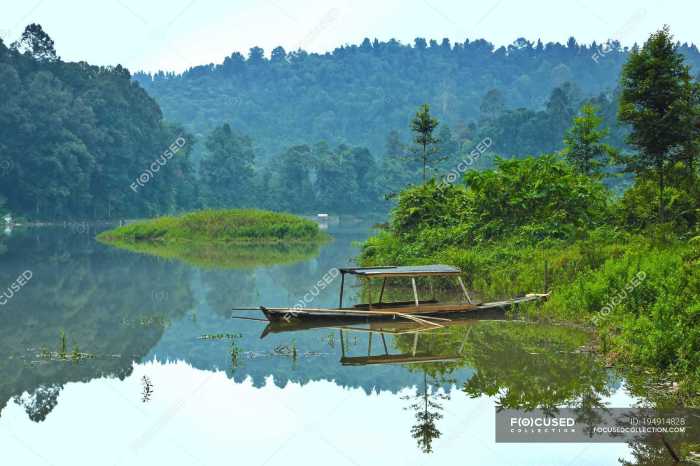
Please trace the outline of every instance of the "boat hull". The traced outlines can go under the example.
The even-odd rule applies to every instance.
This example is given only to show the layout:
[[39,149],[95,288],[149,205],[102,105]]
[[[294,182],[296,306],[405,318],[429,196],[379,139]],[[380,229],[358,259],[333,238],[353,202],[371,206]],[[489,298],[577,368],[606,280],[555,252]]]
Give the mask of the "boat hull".
[[434,304],[391,307],[385,304],[372,309],[355,307],[351,308],[277,308],[261,306],[261,310],[269,321],[290,321],[296,319],[327,319],[331,318],[357,320],[386,319],[391,319],[409,317],[436,317],[454,314],[472,313],[482,311],[504,311],[511,307],[516,306],[522,303],[544,300],[549,295],[537,294],[530,294],[523,297],[504,301],[476,304]]

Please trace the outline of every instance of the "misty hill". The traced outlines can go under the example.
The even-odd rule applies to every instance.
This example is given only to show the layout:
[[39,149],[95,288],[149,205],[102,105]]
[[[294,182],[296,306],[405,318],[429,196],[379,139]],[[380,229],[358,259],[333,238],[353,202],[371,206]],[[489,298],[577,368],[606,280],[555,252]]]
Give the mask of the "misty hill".
[[[357,144],[367,147],[375,154],[383,152],[387,135],[392,129],[407,135],[408,122],[419,104],[430,103],[435,114],[458,134],[467,132],[485,118],[496,117],[508,109],[514,113],[509,117],[525,125],[530,121],[516,109],[545,110],[553,89],[572,82],[578,98],[597,97],[604,92],[610,99],[618,81],[621,67],[628,55],[628,49],[617,42],[581,45],[572,37],[566,44],[531,42],[521,38],[507,47],[497,47],[483,39],[452,44],[447,38],[439,42],[417,38],[411,46],[392,39],[386,42],[364,40],[360,45],[346,45],[324,54],[308,53],[302,50],[287,52],[281,47],[275,48],[268,57],[260,47],[251,48],[247,58],[237,52],[225,58],[222,63],[196,66],[181,74],[158,72],[154,74],[135,73],[134,77],[159,103],[168,119],[179,122],[195,133],[205,134],[225,121],[260,145],[267,157],[290,145],[321,141]],[[697,74],[700,55],[695,45],[681,44],[680,49]],[[496,141],[495,150],[507,153]],[[549,150],[548,144],[542,140],[543,150]],[[536,122],[539,127],[548,123]],[[559,133],[555,140],[562,141]]]

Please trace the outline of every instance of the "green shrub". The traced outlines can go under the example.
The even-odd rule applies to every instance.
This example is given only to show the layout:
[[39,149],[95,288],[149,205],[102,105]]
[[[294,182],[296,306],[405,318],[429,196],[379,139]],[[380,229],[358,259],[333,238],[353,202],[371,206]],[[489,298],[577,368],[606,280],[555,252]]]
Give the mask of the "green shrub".
[[[700,184],[696,178],[690,179],[682,166],[675,166],[669,175],[668,186],[664,189],[665,215],[671,231],[677,234],[686,234],[697,226],[700,215]],[[658,221],[658,180],[640,177],[636,179],[634,185],[625,192],[620,202],[619,221],[622,225],[639,230],[654,227]]]
[[612,214],[608,200],[609,194],[602,183],[578,173],[567,163],[553,154],[541,157],[513,160],[497,159],[495,169],[485,171],[469,171],[464,175],[466,186],[430,183],[408,189],[400,194],[397,205],[392,214],[390,230],[394,233],[414,239],[420,236],[437,238],[437,243],[444,243],[443,239],[450,238],[452,244],[472,245],[509,238],[531,243],[550,238],[564,239],[573,237],[582,230],[592,229],[607,222]]

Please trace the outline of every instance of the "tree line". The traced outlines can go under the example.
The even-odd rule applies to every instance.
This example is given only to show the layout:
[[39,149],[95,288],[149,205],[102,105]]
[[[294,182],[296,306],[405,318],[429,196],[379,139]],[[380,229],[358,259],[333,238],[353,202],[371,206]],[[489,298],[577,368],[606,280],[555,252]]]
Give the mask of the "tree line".
[[[578,106],[573,105],[567,110],[567,101],[602,95],[609,100],[614,100],[620,72],[632,49],[616,42],[580,44],[572,37],[565,43],[529,41],[520,37],[509,46],[497,47],[483,39],[460,42],[429,40],[418,37],[413,44],[365,39],[359,44],[344,45],[324,54],[308,53],[304,50],[288,51],[278,46],[268,55],[259,47],[252,47],[246,56],[236,51],[219,63],[196,66],[180,74],[168,72],[134,73],[134,79],[156,98],[169,119],[181,122],[194,134],[205,135],[224,121],[256,140],[266,154],[276,154],[290,146],[324,140],[332,144],[360,142],[375,154],[382,153],[387,133],[396,130],[404,139],[409,137],[408,120],[417,107],[426,102],[431,103],[435,115],[457,135],[477,127],[490,131],[484,125],[491,119],[502,131],[494,140],[504,155],[509,155],[519,147],[528,154],[560,149],[563,132]],[[694,44],[676,44],[679,51],[697,71],[700,61],[700,53]],[[562,89],[557,95],[551,95],[554,88]]]
[[[589,56],[598,46],[582,46],[571,40],[566,44],[533,44],[521,40],[509,48],[495,50],[483,40],[454,45],[416,42],[413,48],[390,41],[343,47],[326,55],[275,52],[269,60],[257,49],[247,58],[231,57],[221,66],[190,70],[182,75],[132,76],[121,66],[103,67],[61,61],[49,36],[37,25],[29,25],[15,44],[0,44],[0,209],[8,209],[35,218],[122,218],[128,216],[151,216],[205,207],[258,207],[302,213],[356,213],[387,210],[392,195],[425,179],[463,171],[455,167],[490,168],[497,155],[514,158],[562,151],[585,174],[604,173],[606,183],[621,193],[633,177],[616,173],[626,171],[650,181],[652,174],[661,186],[657,214],[663,213],[662,204],[687,210],[692,203],[688,189],[675,193],[679,162],[693,172],[695,133],[687,130],[696,108],[697,85],[691,74],[696,47],[672,42],[669,32],[663,42],[675,69],[658,88],[668,89],[670,94],[648,97],[673,109],[665,124],[678,129],[661,147],[647,147],[637,128],[642,122],[630,100],[638,91],[629,87],[629,67],[648,47],[627,50],[614,43],[597,63]],[[550,69],[554,58],[582,68],[575,81],[564,81],[544,94],[540,79],[536,86],[539,104],[527,109],[509,107],[515,101],[512,89],[487,86],[476,102],[459,106],[474,119],[466,123],[445,110],[442,99],[423,100],[392,121],[391,114],[406,107],[397,101],[368,118],[363,107],[353,114],[362,127],[361,147],[344,141],[349,127],[342,119],[332,122],[333,135],[325,138],[307,127],[297,144],[285,125],[296,124],[302,129],[315,112],[284,122],[260,121],[254,108],[237,105],[251,100],[258,81],[328,70],[323,86],[331,89],[353,87],[333,105],[360,103],[374,80],[382,78],[401,87],[409,77],[392,79],[393,67],[410,66],[418,58],[437,69],[449,65],[459,70],[524,69]],[[199,127],[197,110],[180,118],[189,128],[165,120],[158,104],[168,107],[170,97],[186,102],[180,93],[196,85],[215,93],[224,83],[230,87],[208,115],[206,125]],[[583,68],[608,67],[624,58],[629,64],[619,63],[621,74],[610,81],[610,69],[598,77],[615,88],[596,95],[587,91],[599,85],[588,82]],[[383,68],[363,67],[364,81],[334,81],[332,71],[361,59]],[[475,91],[472,75],[455,98],[469,100]],[[637,223],[650,216],[640,205],[631,215]],[[417,95],[428,95],[434,83],[428,81]],[[313,81],[295,81],[301,88],[312,87]],[[278,98],[287,106],[299,97]],[[683,75],[680,84],[672,85],[672,78]],[[158,96],[157,103],[139,83]],[[229,97],[237,99],[234,106],[224,104]],[[170,85],[177,93],[161,94]],[[276,131],[274,136],[264,134],[269,128]],[[271,93],[282,84],[270,84]],[[317,97],[328,94],[318,87]]]
[[188,156],[193,144],[185,144],[181,152],[170,160],[167,170],[161,170],[149,183],[148,188],[137,194],[129,188],[136,178],[156,161],[177,138],[193,141],[183,127],[165,122],[157,103],[138,85],[133,82],[129,72],[121,66],[109,67],[92,66],[84,62],[66,63],[57,56],[52,41],[39,25],[33,24],[27,27],[19,40],[8,47],[0,40],[0,194],[11,211],[37,218],[109,218],[128,215],[148,215],[189,206],[195,189],[194,172]]

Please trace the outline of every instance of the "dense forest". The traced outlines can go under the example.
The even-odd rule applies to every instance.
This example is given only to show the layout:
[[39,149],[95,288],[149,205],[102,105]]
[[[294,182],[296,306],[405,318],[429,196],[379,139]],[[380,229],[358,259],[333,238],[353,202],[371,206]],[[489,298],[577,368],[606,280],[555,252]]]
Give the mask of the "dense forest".
[[[430,103],[444,127],[450,127],[459,143],[473,139],[474,130],[491,133],[496,151],[503,155],[544,152],[559,148],[564,130],[583,98],[614,99],[621,68],[630,51],[617,42],[581,44],[571,37],[566,44],[534,42],[521,38],[506,47],[497,47],[483,39],[454,43],[416,38],[413,45],[366,39],[359,45],[346,45],[324,54],[308,53],[302,50],[287,52],[281,47],[274,48],[269,56],[259,47],[250,48],[247,58],[236,51],[220,63],[198,66],[179,74],[160,71],[154,74],[136,73],[133,77],[158,101],[167,117],[183,124],[195,134],[206,134],[224,121],[251,137],[263,150],[264,158],[274,155],[287,146],[325,140],[330,143],[362,144],[376,154],[382,154],[387,134],[396,129],[406,139],[409,117],[420,104]],[[700,54],[694,45],[679,44],[679,50],[696,71],[700,63]],[[614,123],[614,109],[609,115],[608,123]]]
[[165,124],[158,104],[139,86],[132,81],[129,71],[121,67],[96,67],[83,62],[67,63],[60,60],[54,49],[52,40],[36,25],[30,25],[25,31],[21,39],[9,48],[0,40],[0,195],[12,211],[38,218],[75,217],[109,218],[127,213],[134,215],[147,215],[188,205],[195,189],[192,167],[186,156],[192,144],[185,144],[179,155],[170,160],[171,168],[162,171],[138,194],[129,189],[135,178],[179,138],[192,140],[180,126]]
[[[200,208],[252,207],[301,213],[329,212],[337,214],[384,211],[391,207],[393,194],[421,181],[420,150],[411,131],[411,119],[420,105],[429,104],[432,113],[440,122],[435,131],[435,162],[428,167],[428,177],[445,177],[467,159],[471,168],[493,168],[497,155],[512,159],[564,150],[564,134],[589,103],[607,131],[602,141],[623,152],[633,151],[625,142],[630,128],[616,117],[620,99],[619,72],[631,51],[617,43],[581,45],[571,38],[566,44],[516,41],[511,46],[498,48],[483,40],[455,44],[417,39],[411,47],[395,41],[364,41],[322,55],[276,48],[268,59],[261,48],[252,48],[247,58],[236,52],[219,65],[198,66],[183,73],[131,74],[121,66],[97,67],[83,62],[69,63],[60,60],[49,36],[36,24],[29,25],[16,43],[0,45],[0,214],[7,210],[31,219],[97,218],[101,219],[152,216]],[[694,75],[700,61],[695,45],[675,44]],[[605,180],[619,192],[631,184],[629,176]]]

